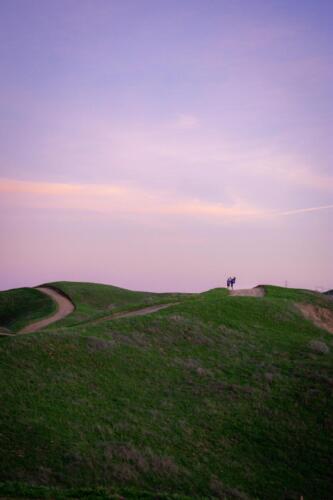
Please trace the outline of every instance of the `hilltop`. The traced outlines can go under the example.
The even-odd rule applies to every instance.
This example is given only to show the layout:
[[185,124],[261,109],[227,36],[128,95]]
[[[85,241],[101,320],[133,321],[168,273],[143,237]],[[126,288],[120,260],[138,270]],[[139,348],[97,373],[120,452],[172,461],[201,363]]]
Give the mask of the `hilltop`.
[[[0,392],[1,416],[0,495],[17,497],[164,498],[230,498],[271,499],[328,498],[332,496],[331,458],[332,438],[333,336],[327,329],[333,316],[333,304],[330,298],[315,292],[267,286],[261,287],[263,297],[230,296],[226,289],[216,289],[200,294],[158,294],[132,291],[110,286],[85,283],[56,282],[48,285],[67,295],[76,307],[72,314],[38,332],[22,335],[15,334],[29,323],[54,312],[53,300],[34,289],[19,289],[0,293],[0,324],[13,335],[0,338]],[[173,304],[151,315],[117,319],[116,313],[136,310],[158,304]]]

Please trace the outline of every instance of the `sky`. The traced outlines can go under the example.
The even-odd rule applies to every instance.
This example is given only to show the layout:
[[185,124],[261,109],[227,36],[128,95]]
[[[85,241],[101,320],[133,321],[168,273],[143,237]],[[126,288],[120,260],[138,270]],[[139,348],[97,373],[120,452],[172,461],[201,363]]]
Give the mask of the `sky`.
[[163,291],[200,291],[224,285],[228,275],[237,276],[237,287],[249,287],[267,283],[322,290],[333,288],[332,248],[333,244],[333,29],[333,2],[326,0],[37,0],[2,0],[0,4],[0,247],[0,290],[62,280],[100,282],[138,290]]

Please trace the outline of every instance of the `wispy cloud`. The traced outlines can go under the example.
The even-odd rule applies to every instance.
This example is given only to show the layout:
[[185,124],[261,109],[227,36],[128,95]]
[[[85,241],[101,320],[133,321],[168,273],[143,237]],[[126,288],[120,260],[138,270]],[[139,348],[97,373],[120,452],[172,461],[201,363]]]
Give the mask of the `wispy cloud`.
[[[218,203],[210,203],[202,200],[177,196],[176,194],[165,191],[150,190],[131,186],[112,184],[68,184],[0,179],[0,192],[3,193],[2,202],[12,205],[22,205],[35,208],[57,208],[76,209],[103,213],[143,215],[143,214],[196,216],[230,218],[242,218],[255,215],[258,211],[253,207],[238,201],[228,206]],[[10,195],[5,199],[5,194]]]
[[203,200],[186,197],[182,197],[167,191],[148,190],[131,186],[112,184],[73,184],[25,181],[5,179],[0,179],[0,191],[2,195],[2,205],[17,206],[44,209],[48,208],[59,209],[71,209],[101,213],[136,215],[167,215],[197,217],[201,217],[211,220],[245,220],[290,215],[332,209],[333,205],[329,205],[288,210],[273,210],[269,211],[249,204],[243,200],[235,198],[232,204],[213,203]]

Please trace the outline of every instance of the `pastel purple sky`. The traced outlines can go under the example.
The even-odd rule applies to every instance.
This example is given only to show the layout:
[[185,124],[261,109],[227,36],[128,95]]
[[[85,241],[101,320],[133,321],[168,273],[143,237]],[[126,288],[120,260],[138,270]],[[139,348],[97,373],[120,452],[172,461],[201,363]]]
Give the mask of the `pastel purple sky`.
[[323,289],[333,288],[332,244],[333,186],[332,156],[333,110],[332,33],[333,3],[325,0],[107,0],[1,0],[0,9],[0,159],[1,289],[34,285],[47,281],[70,280],[102,282],[130,288],[157,291],[198,291],[224,285],[228,274],[237,275],[239,287],[265,283]]

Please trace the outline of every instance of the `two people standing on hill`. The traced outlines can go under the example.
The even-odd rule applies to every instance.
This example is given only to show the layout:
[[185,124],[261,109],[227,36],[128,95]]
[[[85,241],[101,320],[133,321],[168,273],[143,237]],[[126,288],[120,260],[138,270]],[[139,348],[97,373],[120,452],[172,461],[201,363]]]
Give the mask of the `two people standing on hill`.
[[228,290],[230,286],[231,290],[233,290],[233,287],[236,281],[236,277],[229,277],[227,280],[227,286]]

